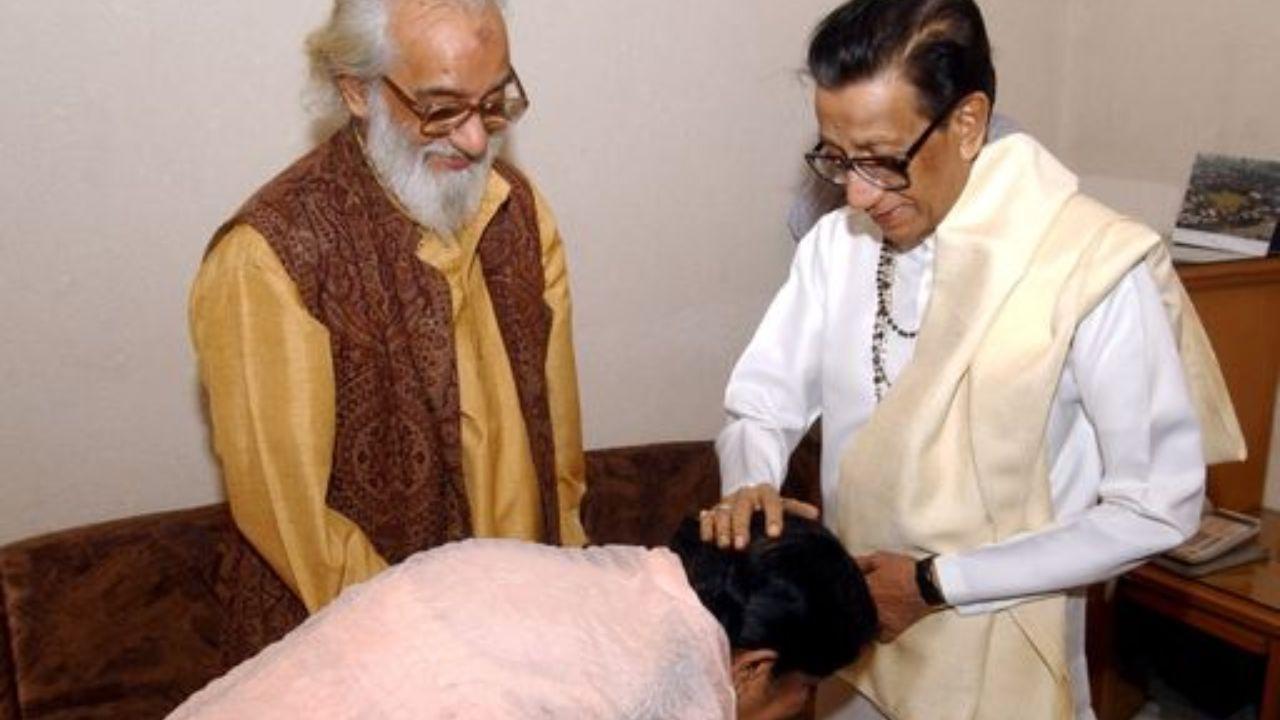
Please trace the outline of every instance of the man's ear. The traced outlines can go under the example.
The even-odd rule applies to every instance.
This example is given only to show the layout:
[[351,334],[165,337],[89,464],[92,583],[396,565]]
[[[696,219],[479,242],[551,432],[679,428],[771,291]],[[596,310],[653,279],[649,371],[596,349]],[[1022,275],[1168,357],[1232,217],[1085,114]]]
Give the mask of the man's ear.
[[352,76],[344,75],[338,77],[336,81],[339,92],[344,103],[351,115],[361,120],[366,120],[368,113],[368,106],[367,87],[364,82]]
[[978,155],[985,142],[991,111],[991,101],[984,92],[973,92],[958,105],[951,119],[952,131],[958,133],[960,154],[966,162],[972,162]]
[[731,665],[731,674],[735,690],[740,700],[761,695],[766,690],[773,677],[773,670],[778,656],[777,652],[769,649],[739,650],[734,656]]

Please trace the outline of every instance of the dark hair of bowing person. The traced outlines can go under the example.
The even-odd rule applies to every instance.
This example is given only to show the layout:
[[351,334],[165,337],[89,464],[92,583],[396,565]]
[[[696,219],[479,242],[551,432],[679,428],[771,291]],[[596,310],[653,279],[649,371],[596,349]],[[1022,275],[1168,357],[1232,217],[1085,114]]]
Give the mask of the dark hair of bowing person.
[[803,707],[818,682],[853,661],[874,636],[878,625],[876,609],[862,574],[836,537],[818,522],[799,517],[790,517],[778,537],[766,536],[763,518],[757,514],[751,522],[752,538],[744,550],[723,549],[702,541],[697,523],[686,519],[668,545],[682,559],[689,582],[701,601],[725,629],[733,655],[733,681],[739,699],[739,718],[789,717]]

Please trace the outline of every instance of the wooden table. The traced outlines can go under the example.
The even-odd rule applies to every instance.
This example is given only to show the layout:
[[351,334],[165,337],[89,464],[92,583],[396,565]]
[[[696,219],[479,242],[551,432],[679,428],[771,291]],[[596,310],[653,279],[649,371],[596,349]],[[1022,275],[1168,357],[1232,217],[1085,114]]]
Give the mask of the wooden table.
[[[1145,565],[1125,575],[1118,584],[1117,594],[1119,602],[1129,602],[1186,624],[1218,638],[1243,651],[1267,658],[1264,686],[1261,693],[1260,718],[1280,718],[1280,561],[1280,512],[1264,511],[1261,542],[1271,551],[1271,560],[1238,567],[1196,579],[1186,578],[1150,564]],[[1124,714],[1112,709],[1117,701],[1109,699],[1099,703],[1099,715]]]

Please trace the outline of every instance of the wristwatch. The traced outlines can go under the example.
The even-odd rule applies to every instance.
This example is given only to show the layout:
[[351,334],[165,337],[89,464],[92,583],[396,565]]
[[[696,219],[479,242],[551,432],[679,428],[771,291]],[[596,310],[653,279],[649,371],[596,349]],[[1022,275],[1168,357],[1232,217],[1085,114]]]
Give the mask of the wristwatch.
[[937,583],[934,565],[935,555],[931,555],[916,561],[915,567],[915,576],[920,596],[929,607],[942,607],[948,604]]

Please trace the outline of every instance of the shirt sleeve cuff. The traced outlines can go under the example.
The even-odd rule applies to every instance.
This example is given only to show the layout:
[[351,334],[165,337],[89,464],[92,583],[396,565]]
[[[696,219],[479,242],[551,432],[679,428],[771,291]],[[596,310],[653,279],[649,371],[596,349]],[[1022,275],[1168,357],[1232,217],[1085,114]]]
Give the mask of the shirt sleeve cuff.
[[966,577],[961,559],[954,555],[938,555],[934,561],[934,569],[937,576],[938,586],[946,602],[961,615],[975,615],[995,612],[1019,604],[1025,598],[1017,598],[997,601],[979,602],[971,602],[975,594],[975,589]]
[[716,446],[721,476],[721,495],[728,495],[744,487],[766,483],[780,489],[785,476],[785,462],[778,458],[779,450],[771,437],[767,433],[755,432],[745,423],[738,422],[726,427],[717,440]]

